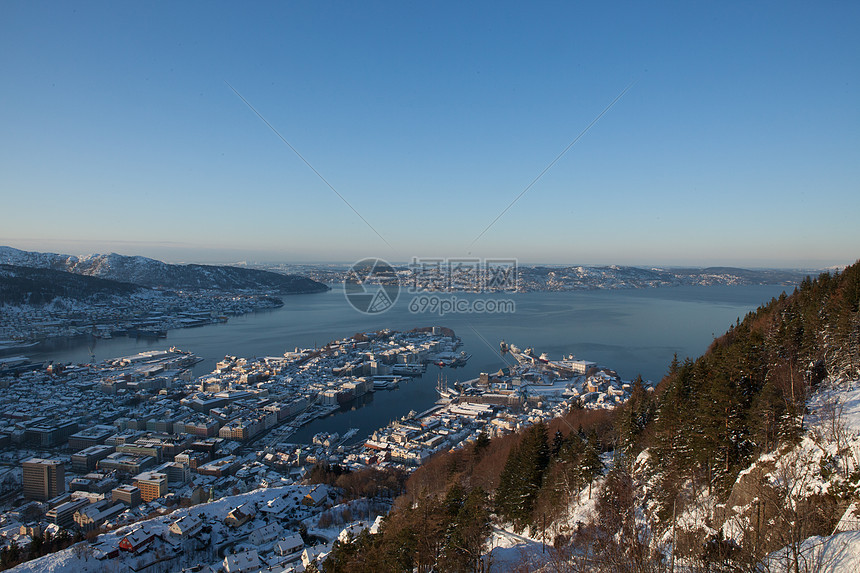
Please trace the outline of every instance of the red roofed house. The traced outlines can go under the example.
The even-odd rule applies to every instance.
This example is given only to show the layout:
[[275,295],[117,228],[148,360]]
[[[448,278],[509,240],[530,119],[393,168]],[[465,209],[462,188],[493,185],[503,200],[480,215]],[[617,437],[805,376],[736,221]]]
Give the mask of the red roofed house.
[[143,548],[150,544],[154,539],[154,535],[148,532],[142,527],[125,536],[119,543],[119,548],[125,551],[137,553]]

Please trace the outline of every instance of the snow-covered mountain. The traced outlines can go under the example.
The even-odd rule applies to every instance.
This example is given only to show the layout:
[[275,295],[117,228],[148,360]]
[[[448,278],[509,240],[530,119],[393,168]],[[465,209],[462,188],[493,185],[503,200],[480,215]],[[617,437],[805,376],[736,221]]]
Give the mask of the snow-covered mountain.
[[730,267],[688,268],[646,268],[627,266],[612,265],[610,266],[572,266],[568,267],[522,266],[518,267],[519,283],[523,289],[537,291],[645,288],[679,286],[743,285],[770,284],[796,285],[811,273],[800,270],[780,270],[762,269],[754,270]]
[[43,268],[26,267],[18,265],[7,265],[0,262],[0,304],[46,304],[59,297],[75,300],[84,300],[116,296],[125,297],[143,289],[140,286],[112,280]]
[[106,255],[96,254],[79,257],[72,255],[23,251],[0,245],[0,264],[4,264],[63,271],[150,287],[158,287],[187,290],[209,289],[229,291],[240,290],[271,290],[286,294],[320,292],[329,289],[326,285],[301,276],[281,274],[267,271],[235,267],[191,264],[185,265],[170,264],[140,256],[126,256],[113,253]]

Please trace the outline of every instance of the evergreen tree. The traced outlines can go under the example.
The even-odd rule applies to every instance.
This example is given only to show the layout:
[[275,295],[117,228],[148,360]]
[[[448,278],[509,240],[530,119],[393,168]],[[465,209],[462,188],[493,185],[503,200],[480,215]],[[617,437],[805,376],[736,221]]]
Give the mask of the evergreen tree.
[[553,458],[557,457],[560,452],[565,440],[563,435],[560,430],[557,430],[554,435],[553,440],[550,451]]
[[496,506],[498,514],[514,523],[515,529],[521,529],[531,523],[535,502],[543,482],[543,477],[549,463],[550,453],[547,441],[547,427],[543,424],[537,424],[528,428],[524,433],[519,445],[512,450],[500,477],[499,487],[496,493]]
[[486,433],[482,431],[478,435],[475,442],[473,449],[473,454],[476,459],[480,459],[480,458],[489,446],[491,441],[489,437]]
[[491,530],[490,523],[488,497],[482,488],[474,488],[466,494],[461,488],[448,498],[449,519],[443,552],[440,560],[441,570],[468,573],[477,573],[481,567],[481,558],[483,554],[486,540]]
[[637,375],[634,381],[630,396],[626,403],[621,407],[616,421],[620,437],[620,445],[622,452],[626,455],[631,455],[636,447],[640,436],[647,426],[654,414],[654,404],[650,394],[645,388],[641,375]]
[[596,433],[593,429],[589,434],[581,459],[579,476],[580,478],[580,483],[588,484],[589,490],[589,498],[591,498],[592,492],[591,485],[594,479],[602,473],[603,469],[603,464],[600,458],[600,445]]

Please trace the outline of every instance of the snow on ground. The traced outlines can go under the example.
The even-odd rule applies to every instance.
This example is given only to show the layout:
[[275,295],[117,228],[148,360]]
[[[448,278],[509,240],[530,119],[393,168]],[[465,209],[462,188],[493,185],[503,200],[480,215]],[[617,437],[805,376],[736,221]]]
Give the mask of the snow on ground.
[[566,517],[560,521],[559,530],[575,531],[578,527],[591,521],[596,512],[596,502],[598,493],[606,479],[599,477],[589,486],[584,487],[574,498],[568,508],[568,512]]
[[[739,479],[758,468],[766,468],[768,481],[775,486],[783,486],[789,495],[788,503],[794,503],[809,495],[827,493],[836,482],[843,481],[853,472],[860,469],[860,380],[825,382],[808,403],[810,413],[805,421],[807,433],[797,446],[785,452],[772,452],[764,455],[740,475]],[[484,561],[493,571],[536,570],[552,561],[553,550],[549,544],[544,553],[539,530],[532,536],[528,531],[521,535],[513,532],[509,526],[494,529]],[[804,572],[822,571],[835,573],[860,572],[860,531],[846,531],[835,536],[810,538],[804,542],[800,552],[809,562]],[[594,515],[596,494],[602,483],[602,477],[593,483],[591,500],[586,487],[568,508],[568,515],[546,535],[550,543],[557,533],[574,531],[579,523],[587,523]],[[691,492],[696,500],[678,516],[678,526],[687,529],[710,529],[707,525],[715,509],[716,499],[708,496],[706,490]],[[744,508],[737,507],[737,514],[724,523],[723,532],[729,538],[740,538],[745,526]],[[773,554],[766,563],[766,573],[788,571],[781,564],[786,554],[785,550]],[[821,464],[831,459],[833,472],[826,478],[820,473]],[[648,462],[647,453],[635,463],[640,465]],[[663,543],[671,541],[664,537]]]
[[[826,494],[836,485],[845,484],[853,473],[860,469],[860,381],[827,380],[807,403],[809,413],[804,424],[807,431],[800,443],[793,450],[783,453],[773,461],[774,469],[767,475],[772,484],[784,487],[791,498],[796,499],[811,495]],[[822,467],[828,467],[828,475],[822,475]]]
[[553,545],[556,535],[573,533],[580,526],[591,521],[595,513],[597,493],[605,480],[601,476],[592,483],[589,496],[589,486],[585,486],[579,493],[573,496],[566,515],[551,527],[547,528],[545,543],[544,545],[540,529],[533,531],[527,528],[522,534],[514,533],[512,524],[504,524],[500,527],[494,527],[487,544],[488,549],[483,558],[486,571],[504,572],[520,570],[537,571],[560,558]]
[[42,572],[63,573],[100,573],[104,571],[106,566],[104,562],[91,557],[84,559],[77,554],[73,548],[48,555],[35,560],[29,561],[17,566],[10,570],[16,573],[38,573]]
[[533,539],[524,535],[517,534],[507,529],[494,528],[489,541],[490,550],[483,558],[485,571],[492,572],[513,571],[518,569],[525,570],[533,570],[547,562],[547,554],[541,551],[545,548],[540,540]]
[[[860,469],[860,380],[826,380],[807,403],[809,413],[804,421],[805,434],[796,446],[764,454],[753,464],[738,475],[739,482],[755,471],[764,472],[764,477],[775,490],[784,493],[787,504],[793,505],[810,496],[828,494],[837,486],[847,485],[853,473]],[[730,517],[723,529],[724,534],[739,541],[736,534],[747,525],[740,516],[749,508],[745,506],[732,508],[738,518]]]
[[[365,498],[361,498],[336,505],[319,513],[310,516],[301,521],[307,529],[309,534],[324,539],[330,543],[338,539],[345,529],[352,528],[354,538],[363,529],[369,528],[379,516],[386,515],[390,508],[390,504],[371,501]],[[356,524],[364,524],[361,528],[355,528]]]
[[769,573],[792,573],[796,571],[803,573],[857,573],[860,569],[860,531],[849,531],[826,537],[812,537],[805,540],[799,547],[797,569],[794,562],[793,552],[785,548],[770,555],[762,564],[761,569]]
[[[758,463],[769,462],[774,469],[767,476],[772,484],[784,486],[787,493],[786,503],[791,504],[809,495],[827,493],[837,484],[848,484],[851,475],[860,468],[860,380],[827,380],[808,401],[809,414],[805,422],[807,433],[796,447],[775,458],[772,454],[761,458]],[[768,573],[799,571],[803,573],[857,573],[860,569],[860,522],[854,512],[856,505],[852,504],[837,525],[835,535],[810,537],[795,548],[787,547],[771,554],[762,564],[762,569]],[[825,465],[829,467],[829,475],[823,476],[820,469]]]
[[851,380],[847,381],[825,381],[821,387],[811,398],[808,403],[810,414],[808,418],[808,426],[812,429],[817,426],[822,431],[830,433],[834,428],[833,423],[835,418],[840,419],[843,430],[855,436],[860,435],[860,380]]

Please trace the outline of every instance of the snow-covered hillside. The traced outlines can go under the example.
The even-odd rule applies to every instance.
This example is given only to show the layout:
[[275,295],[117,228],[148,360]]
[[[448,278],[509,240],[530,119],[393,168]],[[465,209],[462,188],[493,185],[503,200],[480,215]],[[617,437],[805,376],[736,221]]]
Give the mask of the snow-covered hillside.
[[[649,466],[651,459],[646,449],[632,464],[633,490],[636,541],[648,546],[655,571],[669,571],[675,546],[681,548],[685,538],[705,535],[722,541],[708,548],[700,548],[695,555],[675,554],[676,571],[698,570],[703,558],[718,562],[727,555],[740,562],[743,552],[757,544],[778,547],[763,560],[750,561],[747,566],[761,573],[855,573],[860,571],[860,435],[860,379],[838,380],[826,380],[809,399],[804,433],[798,443],[761,456],[740,474],[726,504],[704,487],[688,483],[683,505],[670,523],[659,519],[652,501],[653,489],[649,476],[660,470]],[[567,517],[544,535],[540,530],[515,533],[512,527],[495,528],[484,563],[507,569],[525,568],[531,571],[598,571],[589,552],[595,548],[587,530],[601,519],[595,500],[607,479],[602,475],[591,485],[596,494],[590,499],[585,489],[571,499]],[[824,521],[836,524],[831,535],[807,535],[807,531]],[[554,548],[552,540],[568,538],[572,543]],[[612,469],[612,458],[605,458],[607,474]]]
[[287,294],[325,291],[329,287],[305,277],[237,267],[204,265],[175,265],[140,256],[128,256],[112,253],[107,255],[95,254],[80,257],[72,255],[21,251],[10,247],[0,246],[0,264],[49,269],[102,278],[144,286],[187,290],[208,289],[225,291],[246,290],[260,290],[275,291]]

